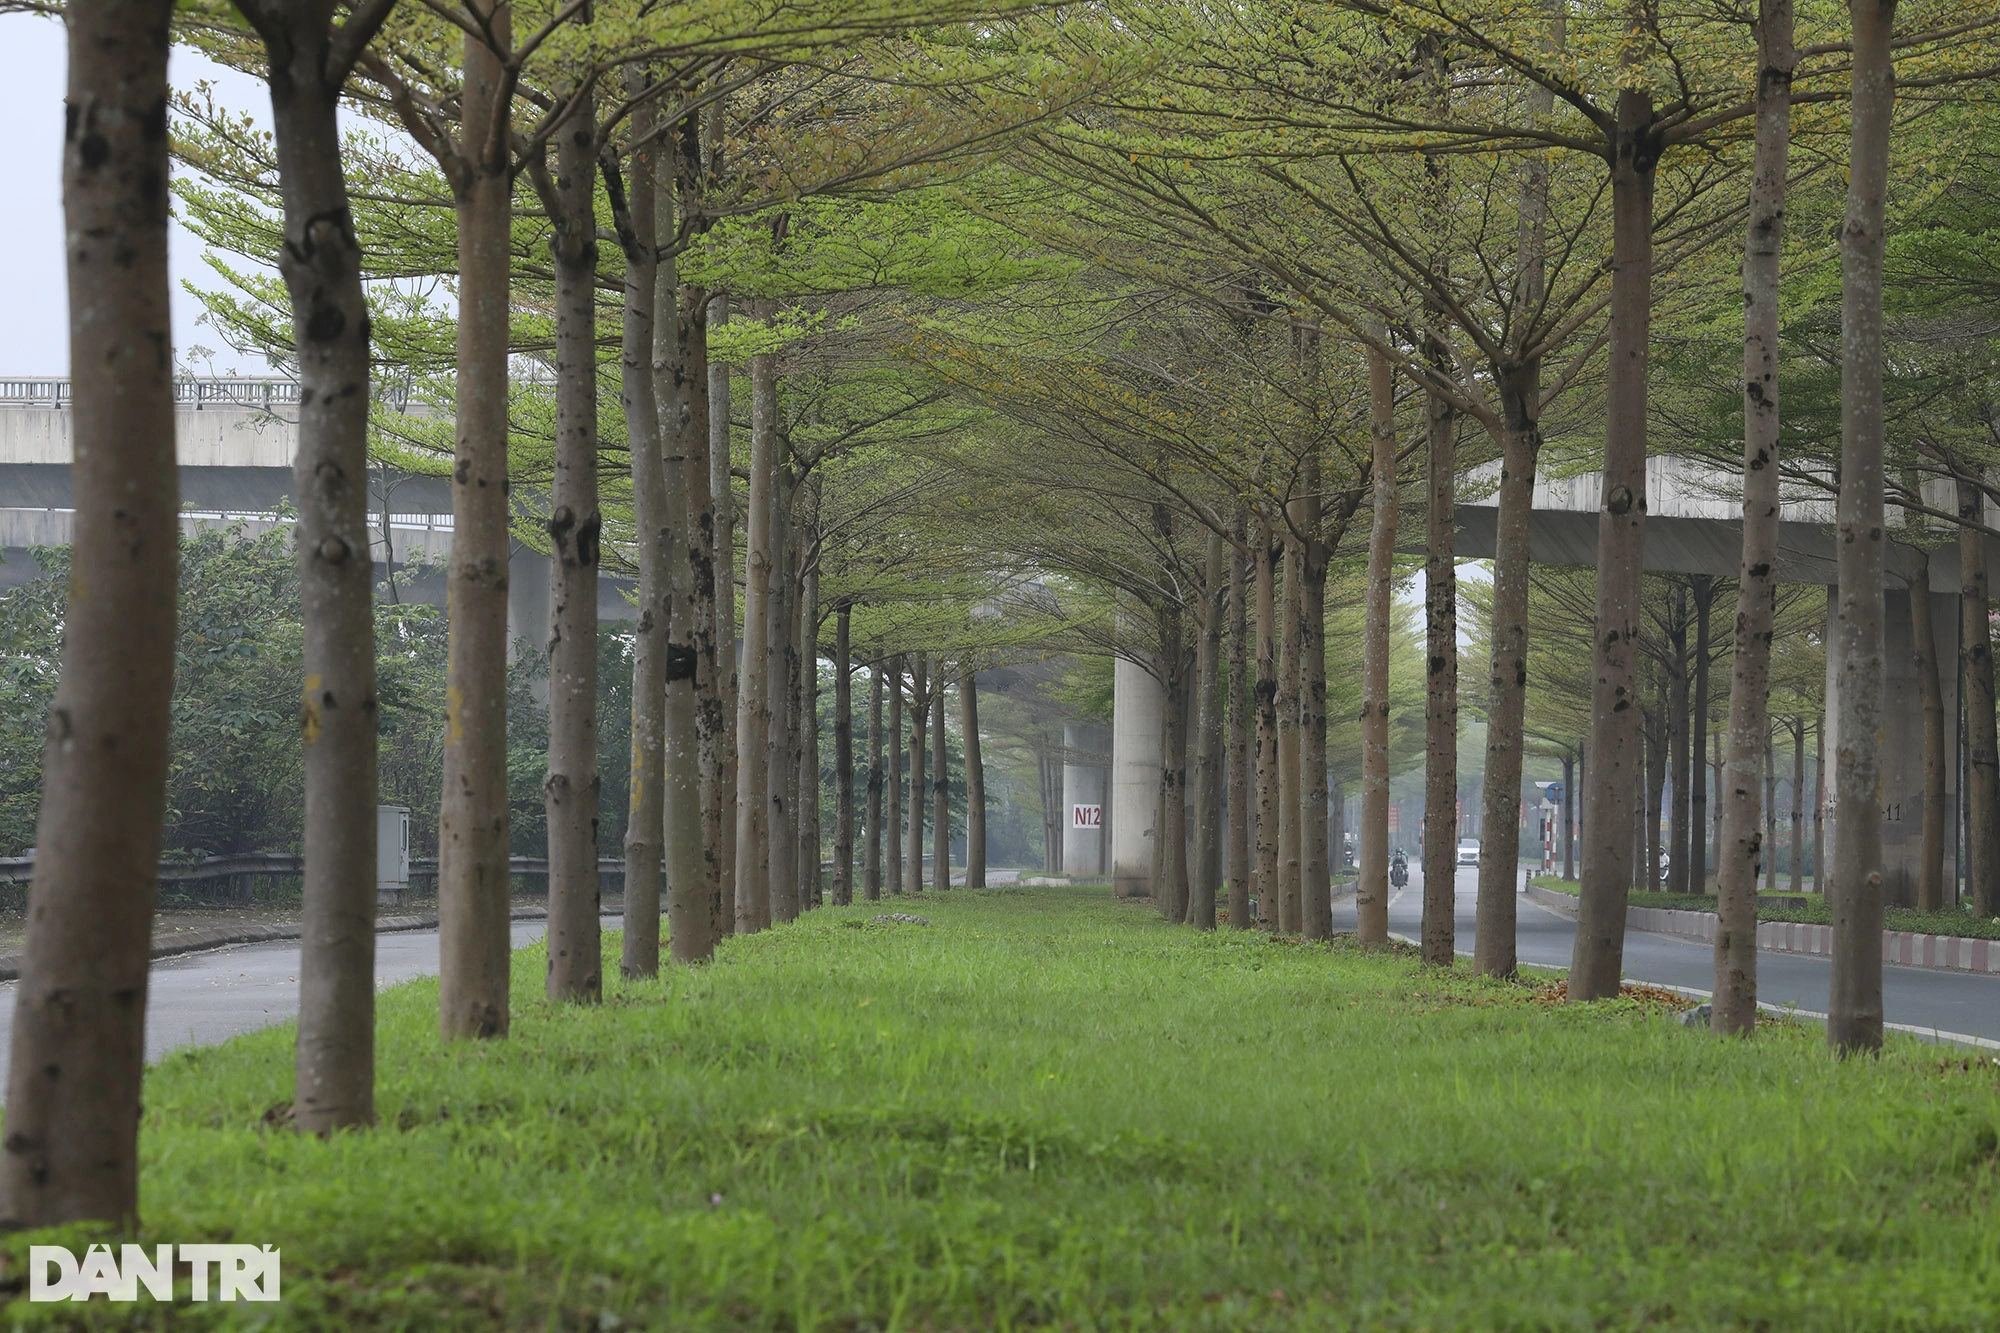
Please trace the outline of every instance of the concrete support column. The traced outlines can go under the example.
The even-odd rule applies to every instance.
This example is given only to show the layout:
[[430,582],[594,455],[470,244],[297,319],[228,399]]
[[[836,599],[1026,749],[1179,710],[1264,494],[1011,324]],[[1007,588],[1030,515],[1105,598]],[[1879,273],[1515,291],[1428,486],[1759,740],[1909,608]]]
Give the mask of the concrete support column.
[[[1885,589],[1885,675],[1880,744],[1880,813],[1883,841],[1884,903],[1891,906],[1914,906],[1920,868],[1924,798],[1923,711],[1914,662],[1909,590],[1894,586]],[[1944,753],[1946,800],[1950,810],[1944,844],[1944,873],[1947,891],[1956,874],[1957,840],[1952,831],[1959,809],[1959,769],[1957,715],[1958,606],[1956,594],[1931,592],[1935,655],[1945,717]],[[1831,771],[1838,748],[1838,679],[1829,654],[1825,708],[1827,780],[1825,846],[1832,850],[1834,813]],[[1829,615],[1833,615],[1836,589],[1828,588]]]
[[1107,834],[1112,823],[1109,796],[1112,732],[1106,727],[1085,723],[1065,723],[1064,731],[1063,793],[1065,802],[1062,873],[1074,877],[1098,877],[1107,873]]
[[[522,640],[546,651],[550,635],[551,599],[548,556],[529,549],[517,546],[510,554],[508,596],[508,654],[510,661],[515,659]],[[536,677],[533,688],[536,701],[546,707],[548,700],[548,684],[545,672]]]
[[1164,698],[1161,684],[1143,668],[1120,657],[1115,668],[1111,810],[1111,867],[1117,897],[1150,896],[1154,831],[1159,795]]

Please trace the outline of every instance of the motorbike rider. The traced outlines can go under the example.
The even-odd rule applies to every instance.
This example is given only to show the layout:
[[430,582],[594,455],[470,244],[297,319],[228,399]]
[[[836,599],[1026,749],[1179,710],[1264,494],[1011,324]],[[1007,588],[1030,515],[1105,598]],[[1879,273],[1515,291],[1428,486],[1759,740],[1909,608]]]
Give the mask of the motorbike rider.
[[1408,867],[1406,858],[1402,849],[1398,848],[1393,854],[1390,870],[1390,879],[1393,887],[1404,887],[1408,881]]

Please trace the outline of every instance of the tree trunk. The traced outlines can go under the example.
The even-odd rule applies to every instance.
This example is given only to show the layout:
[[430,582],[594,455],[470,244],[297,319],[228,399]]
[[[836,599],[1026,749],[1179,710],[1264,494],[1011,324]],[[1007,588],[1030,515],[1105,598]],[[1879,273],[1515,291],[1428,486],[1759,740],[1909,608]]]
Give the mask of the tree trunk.
[[979,726],[976,672],[970,664],[965,664],[960,684],[962,744],[966,777],[966,836],[967,858],[966,888],[987,888],[986,867],[987,817],[983,762]]
[[1248,595],[1247,512],[1239,505],[1232,526],[1228,593],[1229,641],[1226,671],[1228,696],[1227,829],[1228,922],[1235,929],[1251,928],[1251,814],[1256,798],[1250,755],[1252,726],[1250,718],[1251,694],[1246,687],[1250,670]]
[[1960,629],[1967,759],[1967,820],[1966,885],[1974,913],[1984,917],[2000,914],[2000,724],[1996,724],[1996,695],[1985,534],[1981,529],[1985,506],[1984,493],[1972,478],[1961,478],[1957,487],[1960,526],[1958,539],[1961,567]]
[[72,380],[75,524],[58,688],[50,710],[25,951],[13,1017],[4,1153],[0,1153],[0,1216],[8,1230],[90,1220],[137,1227],[138,1134],[152,922],[169,759],[179,531],[169,279],[166,111],[170,5],[142,0],[73,0],[67,8],[69,52],[63,186]]
[[1448,401],[1432,393],[1426,397],[1427,443],[1426,504],[1426,755],[1422,866],[1423,898],[1421,949],[1424,963],[1450,968],[1455,958],[1455,859],[1457,786],[1458,674],[1455,550],[1456,416]]
[[854,777],[852,723],[851,604],[843,598],[836,612],[835,653],[835,814],[833,902],[836,906],[849,905],[853,899],[854,824]]
[[1542,441],[1537,414],[1540,395],[1540,363],[1534,359],[1502,378],[1498,385],[1503,411],[1502,464],[1497,503],[1488,689],[1489,698],[1473,965],[1476,974],[1509,978],[1517,972],[1518,808],[1522,777],[1527,669],[1527,612],[1530,571],[1529,533],[1535,473]]
[[[666,820],[665,763],[669,628],[677,600],[672,596],[672,544],[677,531],[671,522],[666,471],[652,363],[659,275],[653,146],[648,142],[654,119],[651,103],[643,103],[634,109],[630,131],[640,146],[630,154],[628,227],[620,230],[625,246],[625,281],[620,372],[621,403],[627,429],[638,576],[638,618],[635,626],[632,671],[629,805],[625,838],[621,974],[630,979],[656,976],[659,968],[661,885]],[[628,72],[628,92],[643,89],[644,75],[635,68]],[[679,835],[699,837],[698,827]]]
[[1776,836],[1777,820],[1775,802],[1775,727],[1766,734],[1764,761],[1765,806],[1766,837],[1763,864],[1766,893],[1776,893]]
[[1670,761],[1670,714],[1665,689],[1657,689],[1656,707],[1647,741],[1647,799],[1642,823],[1646,833],[1645,887],[1648,892],[1659,891],[1662,886],[1661,864],[1664,847],[1661,835],[1661,811]]
[[[713,607],[715,662],[711,677],[697,680],[698,716],[708,715],[714,736],[699,752],[701,801],[706,852],[713,865],[708,871],[717,915],[712,937],[720,939],[732,926],[735,877],[735,837],[739,742],[737,732],[739,682],[735,539],[737,524],[733,474],[731,374],[727,363],[706,361],[707,365],[709,430],[708,492],[715,536],[708,566],[715,591]],[[717,296],[708,305],[708,328],[728,323],[729,297]],[[691,467],[684,491],[692,501],[701,484]]]
[[[510,942],[510,854],[506,724],[507,607],[509,567],[508,450],[511,205],[509,110],[500,60],[483,41],[468,34],[464,42],[460,155],[467,173],[456,195],[459,307],[456,335],[456,442],[452,481],[453,537],[446,572],[448,615],[447,717],[444,730],[438,852],[440,1031],[445,1039],[506,1037],[509,1027]],[[511,48],[511,7],[502,1],[485,14],[498,46]]]
[[778,447],[777,428],[777,378],[774,353],[764,352],[749,357],[751,396],[751,451],[747,505],[743,636],[736,725],[737,750],[750,761],[738,766],[734,863],[736,872],[734,899],[736,933],[743,934],[765,929],[771,924],[771,882],[769,808],[773,775],[765,760],[772,722],[767,661],[774,558],[773,526]]
[[770,720],[763,760],[770,772],[767,806],[767,827],[771,914],[773,923],[795,921],[800,909],[796,812],[797,770],[795,760],[796,694],[794,664],[796,657],[796,572],[793,567],[793,512],[794,488],[790,467],[781,457],[774,482],[771,544],[773,575],[766,605],[766,644],[761,668],[765,673]]
[[926,726],[930,701],[927,685],[927,656],[919,652],[912,660],[911,701],[909,724],[909,774],[908,828],[906,844],[906,878],[912,893],[921,894],[924,889],[924,834],[927,798],[926,775]]
[[941,655],[935,662],[933,687],[931,695],[931,720],[933,823],[932,837],[933,855],[933,887],[942,892],[950,887],[950,851],[949,776],[944,697],[945,693],[945,664]]
[[[669,942],[672,960],[687,965],[712,958],[716,943],[733,928],[733,910],[725,911],[720,877],[726,838],[711,820],[712,770],[715,729],[710,695],[703,691],[702,672],[714,673],[713,639],[704,625],[704,607],[695,590],[714,581],[714,567],[695,520],[707,485],[701,396],[692,371],[705,361],[705,329],[700,302],[680,282],[671,257],[656,267],[652,367],[659,421],[666,538],[665,658],[662,671],[663,767],[660,785]],[[675,212],[693,197],[685,174],[660,171],[655,181],[655,235],[669,245],[679,230]]]
[[1186,817],[1188,680],[1183,611],[1178,603],[1166,603],[1157,614],[1159,656],[1163,690],[1163,714],[1158,814],[1155,824],[1155,872],[1151,888],[1154,904],[1170,923],[1185,921],[1189,895]]
[[1815,891],[1825,895],[1827,890],[1825,868],[1824,814],[1826,807],[1824,736],[1825,738],[1825,717],[1823,712],[1819,725],[1815,727],[1815,748],[1814,781],[1815,800],[1813,818],[1813,867]]
[[1886,182],[1895,94],[1892,36],[1895,0],[1855,0],[1850,9],[1853,24],[1852,135],[1846,218],[1842,230],[1842,448],[1838,513],[1839,612],[1831,647],[1838,668],[1832,978],[1828,1015],[1828,1041],[1839,1054],[1879,1050],[1883,1033],[1881,952],[1883,860],[1879,797],[1879,734],[1884,674],[1884,502],[1882,360],[1882,275]]
[[1203,929],[1213,930],[1223,862],[1224,823],[1222,813],[1223,716],[1220,693],[1221,653],[1221,622],[1226,609],[1222,534],[1209,532],[1205,564],[1205,580],[1195,678],[1196,736],[1193,787],[1195,853],[1185,923]]
[[1690,815],[1688,892],[1708,893],[1708,870],[1709,806],[1706,761],[1710,707],[1709,680],[1711,662],[1710,621],[1714,595],[1714,581],[1711,575],[1692,575],[1690,581],[1696,624],[1689,774]]
[[1395,541],[1398,512],[1394,385],[1394,370],[1386,355],[1370,347],[1367,354],[1370,401],[1372,514],[1367,566],[1361,723],[1363,754],[1363,788],[1356,901],[1357,939],[1364,947],[1388,945],[1389,670],[1392,621]]
[[888,685],[889,699],[886,787],[887,805],[884,832],[888,892],[894,897],[903,893],[903,855],[898,844],[903,835],[903,657],[898,655],[890,660]]
[[[794,655],[798,700],[795,712],[798,743],[795,800],[798,828],[798,871],[803,909],[815,909],[824,905],[822,822],[820,816],[820,759],[821,737],[818,714],[819,682],[818,635],[819,621],[817,556],[803,576],[799,603],[798,651]],[[815,501],[818,478],[814,477]]]
[[294,1118],[298,1130],[319,1134],[373,1122],[374,950],[378,712],[373,627],[373,581],[368,530],[366,433],[369,404],[369,323],[343,171],[336,109],[345,71],[332,71],[330,12],[311,19],[267,10],[274,131],[284,209],[285,240],[279,264],[292,304],[301,395],[295,474],[303,615],[304,883]]
[[[1803,893],[1803,868],[1805,856],[1804,832],[1805,768],[1803,749],[1805,722],[1803,716],[1792,719],[1793,749],[1793,794],[1791,816],[1790,891],[1795,896]],[[1940,854],[1942,849],[1942,840],[1940,836]]]
[[1277,609],[1275,595],[1273,536],[1268,519],[1259,518],[1255,556],[1256,628],[1255,700],[1256,760],[1255,890],[1260,919],[1267,930],[1280,930],[1282,892],[1280,886],[1281,827],[1281,768],[1278,714]]
[[1671,592],[1674,605],[1670,638],[1672,651],[1667,712],[1671,800],[1668,851],[1667,892],[1679,894],[1689,893],[1689,849],[1692,838],[1690,784],[1699,762],[1690,755],[1690,664],[1687,640],[1687,591],[1684,582],[1677,581]]
[[1298,627],[1303,616],[1302,561],[1296,540],[1285,540],[1284,618],[1285,632],[1281,653],[1277,703],[1279,777],[1279,861],[1278,874],[1280,932],[1288,935],[1301,933],[1301,818],[1303,811],[1300,794],[1302,770],[1300,748],[1301,659]]
[[1644,522],[1646,509],[1647,371],[1650,324],[1654,170],[1658,148],[1650,92],[1628,87],[1619,94],[1615,157],[1612,165],[1613,263],[1607,384],[1607,425],[1599,528],[1591,744],[1597,780],[1587,793],[1579,909],[1569,987],[1570,1000],[1585,1001],[1615,996],[1619,993],[1628,891],[1631,884],[1632,791],[1640,780],[1637,681]]
[[864,821],[863,890],[866,901],[878,901],[882,893],[882,825],[885,778],[883,733],[884,665],[879,656],[870,668],[868,746],[868,770]]
[[598,833],[599,776],[595,716],[597,693],[597,588],[601,523],[597,492],[596,235],[595,206],[597,159],[591,149],[596,100],[586,92],[558,134],[554,251],[556,274],[557,444],[548,531],[551,539],[550,695],[548,769],[545,785],[549,869],[546,990],[549,999],[594,1002],[602,997]]
[[1561,804],[1562,836],[1562,877],[1565,882],[1574,880],[1574,865],[1573,854],[1575,785],[1581,763],[1574,763],[1569,755],[1565,754],[1563,762],[1563,796]]
[[1302,561],[1300,636],[1300,859],[1301,931],[1307,939],[1331,940],[1332,926],[1325,642],[1325,599],[1329,553],[1321,536],[1320,473],[1316,458],[1309,458],[1306,473],[1309,496],[1302,504],[1307,535]]

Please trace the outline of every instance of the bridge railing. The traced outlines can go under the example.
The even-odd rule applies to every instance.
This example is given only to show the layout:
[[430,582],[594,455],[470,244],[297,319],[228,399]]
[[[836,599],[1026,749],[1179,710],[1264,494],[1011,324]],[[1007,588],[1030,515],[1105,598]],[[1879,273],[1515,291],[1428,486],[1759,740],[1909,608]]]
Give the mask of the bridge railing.
[[[301,388],[296,381],[281,377],[241,377],[178,377],[173,381],[176,406],[198,410],[209,406],[268,409],[298,406]],[[72,401],[72,385],[68,377],[37,377],[33,378],[0,378],[0,407],[68,407]],[[376,385],[376,398],[400,403],[407,393],[404,385]]]

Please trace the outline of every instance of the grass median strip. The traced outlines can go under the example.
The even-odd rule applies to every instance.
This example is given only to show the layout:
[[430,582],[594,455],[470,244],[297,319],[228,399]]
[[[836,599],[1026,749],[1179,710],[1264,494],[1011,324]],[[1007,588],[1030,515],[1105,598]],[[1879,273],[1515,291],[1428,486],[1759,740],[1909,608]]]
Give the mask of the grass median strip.
[[[292,1066],[288,1027],[171,1057],[149,1074],[143,1141],[146,1239],[279,1244],[285,1257],[282,1307],[185,1307],[182,1316],[329,1328],[1446,1328],[1987,1327],[2000,1303],[2000,1065],[1894,1041],[1881,1059],[1834,1062],[1818,1029],[1773,1025],[1750,1042],[1718,1042],[1675,1024],[1663,999],[1551,1005],[1547,983],[1502,984],[1422,970],[1410,957],[1174,928],[1096,887],[948,892],[912,901],[930,924],[871,921],[881,905],[825,910],[759,937],[731,940],[714,966],[648,983],[611,983],[602,1008],[556,1008],[541,1001],[541,951],[518,953],[513,1038],[439,1050],[432,981],[394,987],[380,997],[379,1129],[317,1142],[282,1128]],[[149,1325],[162,1310],[92,1305],[99,1326]],[[77,1313],[15,1302],[10,1316],[59,1323]],[[16,1279],[30,1236],[5,1244]]]

